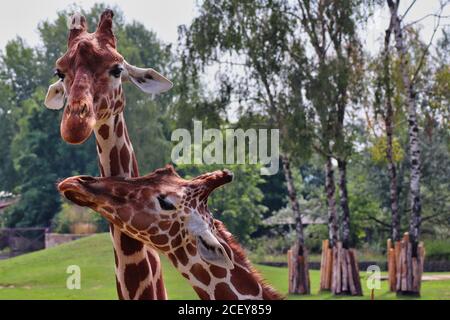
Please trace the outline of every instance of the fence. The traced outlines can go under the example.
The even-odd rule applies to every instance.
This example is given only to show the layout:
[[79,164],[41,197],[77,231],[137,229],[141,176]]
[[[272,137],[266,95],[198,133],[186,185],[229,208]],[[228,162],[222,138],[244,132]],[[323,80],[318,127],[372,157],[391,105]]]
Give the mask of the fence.
[[25,253],[43,249],[45,248],[45,234],[47,230],[46,228],[39,228],[36,227],[32,228],[0,228],[0,258],[7,258],[17,256]]

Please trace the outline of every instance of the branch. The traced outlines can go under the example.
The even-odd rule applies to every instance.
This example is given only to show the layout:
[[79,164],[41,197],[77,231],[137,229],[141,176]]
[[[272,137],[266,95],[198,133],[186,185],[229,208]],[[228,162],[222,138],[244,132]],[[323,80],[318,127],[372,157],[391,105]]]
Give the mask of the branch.
[[450,15],[445,15],[445,16],[437,14],[428,14],[423,17],[417,20],[416,20],[404,25],[403,28],[407,28],[426,19],[430,17],[433,17],[442,19],[446,19],[450,18]]
[[443,215],[443,214],[441,211],[440,213],[434,214],[426,217],[422,217],[421,222],[422,222],[433,219],[434,218],[438,216]]
[[413,6],[415,4],[416,0],[413,0],[412,2],[405,12],[402,16],[400,20],[400,21],[404,21],[403,20],[409,11]]
[[[413,75],[411,82],[411,84],[414,84],[417,78],[419,72],[423,65],[425,60],[425,56],[426,56],[433,41],[435,35],[440,26],[440,21],[441,17],[439,13],[437,20],[437,22],[434,28],[432,35],[428,44],[423,52],[418,65]],[[441,14],[445,6],[444,4],[440,9]]]
[[368,216],[368,219],[371,220],[372,220],[390,229],[391,227],[391,225],[374,217],[372,216]]

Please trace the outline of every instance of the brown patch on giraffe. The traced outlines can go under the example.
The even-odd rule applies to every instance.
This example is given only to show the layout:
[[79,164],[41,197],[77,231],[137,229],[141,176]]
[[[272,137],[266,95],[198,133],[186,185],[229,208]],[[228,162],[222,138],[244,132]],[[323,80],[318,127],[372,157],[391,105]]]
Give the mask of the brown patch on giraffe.
[[148,230],[149,235],[150,234],[156,234],[159,230],[160,229],[154,226],[152,227]]
[[109,137],[109,126],[106,124],[102,124],[99,129],[98,132],[101,137],[105,140],[107,140]]
[[114,131],[116,127],[119,120],[119,114],[116,114],[114,118]]
[[158,262],[155,257],[154,254],[154,252],[148,251],[147,252],[147,259],[150,265],[152,270],[156,270],[157,266],[158,266]]
[[172,225],[169,231],[169,235],[173,237],[174,236],[178,233],[180,229],[180,225],[179,222],[175,221]]
[[179,235],[171,241],[171,246],[172,248],[176,248],[181,245],[182,240],[180,235]]
[[190,278],[191,277],[187,274],[183,272],[182,275],[183,277],[189,280]]
[[126,145],[124,144],[120,152],[120,159],[121,165],[123,169],[124,173],[129,173],[129,172],[130,153]]
[[196,286],[193,286],[194,291],[195,291],[201,300],[211,300],[209,294],[204,290]]
[[163,235],[151,236],[150,239],[154,245],[161,246],[166,245],[168,243],[169,239],[166,234],[161,234]]
[[122,137],[123,133],[123,124],[121,120],[117,126],[116,130],[116,134],[118,138]]
[[165,295],[165,290],[163,281],[162,277],[162,273],[158,278],[156,283],[157,293],[158,294],[159,294],[157,298],[160,300],[164,300],[168,298]]
[[194,246],[190,243],[188,243],[186,247],[188,252],[191,256],[195,256],[197,251],[195,246]]
[[138,230],[146,230],[151,224],[154,220],[153,217],[149,216],[141,215],[138,214],[134,215],[131,221],[131,225],[134,227]]
[[117,213],[120,218],[124,221],[128,221],[131,216],[132,212],[132,208],[131,208],[128,206],[123,206],[125,207],[120,207],[117,209]]
[[227,270],[224,268],[218,266],[212,265],[211,264],[209,268],[213,276],[217,278],[225,278],[227,274]]
[[139,300],[153,300],[157,297],[155,297],[152,283],[150,283],[145,289],[142,293],[139,298]]
[[120,174],[120,170],[119,157],[118,151],[116,146],[115,146],[111,149],[110,156],[110,164],[111,176],[116,176]]
[[143,243],[130,237],[123,233],[121,233],[121,244],[122,250],[125,255],[131,255],[143,249]]
[[103,97],[100,104],[99,110],[103,110],[107,109],[108,105],[107,101],[105,97]]
[[113,248],[114,256],[115,266],[118,267],[118,258],[116,250]]
[[163,231],[166,231],[171,226],[171,222],[169,221],[162,221],[158,223],[159,228]]
[[148,275],[150,270],[149,269],[146,260],[142,260],[139,264],[127,264],[125,267],[124,276],[125,284],[129,294],[130,299],[134,299],[134,298],[139,287],[140,282],[144,280]]
[[119,99],[120,100],[117,100],[114,106],[114,112],[119,111],[123,106],[123,101]]
[[177,267],[178,263],[177,259],[176,258],[172,253],[168,253],[168,257],[174,266]]
[[98,142],[97,140],[96,143],[96,144],[98,152],[100,155],[102,153],[102,149],[99,143]]
[[174,253],[180,263],[185,266],[186,264],[187,266],[188,258],[185,251],[183,247],[179,247],[181,248],[176,249]]
[[215,288],[214,295],[215,299],[218,300],[237,300],[238,296],[232,291],[230,287],[227,283],[222,282],[218,284],[217,284]]
[[190,203],[190,207],[192,208],[196,208],[197,204],[196,199],[195,198],[191,200]]
[[249,295],[256,296],[260,291],[259,285],[253,275],[242,268],[236,265],[235,268],[230,271],[231,275],[230,280],[233,285],[241,294],[245,295]]
[[211,277],[207,270],[205,270],[201,264],[197,263],[196,263],[191,267],[190,272],[196,279],[205,285],[209,285],[211,281]]

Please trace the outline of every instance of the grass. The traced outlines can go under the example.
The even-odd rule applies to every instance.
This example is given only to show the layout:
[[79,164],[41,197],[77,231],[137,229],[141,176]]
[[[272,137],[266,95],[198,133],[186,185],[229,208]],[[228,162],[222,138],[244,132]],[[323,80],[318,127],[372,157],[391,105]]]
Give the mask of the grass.
[[[32,253],[6,260],[0,261],[0,299],[117,299],[115,288],[112,247],[108,234],[100,234],[91,237],[85,238],[53,248]],[[165,282],[170,299],[197,299],[196,295],[188,283],[169,263],[166,258],[162,258]],[[450,280],[444,281],[423,282],[422,289],[422,299],[450,299]],[[287,293],[287,269],[256,265],[269,283],[273,284],[280,292]],[[313,269],[310,274],[313,294],[309,296],[289,296],[288,299],[368,299],[369,291],[364,289],[364,297],[335,297],[328,293],[318,294],[319,272]],[[65,271],[69,265],[78,265],[81,269],[81,290],[67,290],[66,285],[66,280],[69,275]],[[375,293],[376,299],[397,299],[394,293],[388,293],[386,281],[382,281],[382,288]],[[365,282],[366,273],[361,273],[363,286]]]

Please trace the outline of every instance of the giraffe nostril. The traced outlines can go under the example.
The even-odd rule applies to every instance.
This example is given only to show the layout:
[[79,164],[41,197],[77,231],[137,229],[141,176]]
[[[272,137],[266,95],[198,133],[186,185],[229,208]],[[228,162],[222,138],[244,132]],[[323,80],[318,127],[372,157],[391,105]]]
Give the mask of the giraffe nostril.
[[84,118],[86,117],[88,112],[88,108],[86,104],[84,104],[81,109],[80,114],[80,118]]

